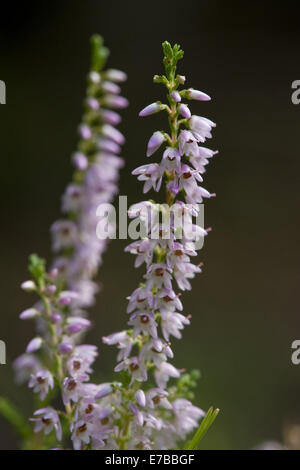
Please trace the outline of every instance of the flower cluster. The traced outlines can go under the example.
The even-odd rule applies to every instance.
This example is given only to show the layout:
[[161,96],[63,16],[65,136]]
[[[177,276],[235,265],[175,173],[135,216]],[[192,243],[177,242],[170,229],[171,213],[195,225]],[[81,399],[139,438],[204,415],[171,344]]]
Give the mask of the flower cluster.
[[73,162],[75,169],[73,181],[67,187],[62,199],[62,210],[66,218],[56,221],[51,228],[53,243],[53,250],[57,255],[53,266],[66,282],[68,289],[78,293],[78,297],[75,303],[78,308],[83,308],[93,305],[98,286],[93,279],[102,260],[102,256],[107,244],[107,239],[100,239],[96,233],[96,228],[99,221],[97,214],[97,207],[103,203],[110,203],[118,191],[118,182],[119,170],[123,165],[123,161],[119,154],[125,139],[121,132],[115,127],[121,120],[121,116],[111,108],[117,109],[124,108],[128,105],[127,99],[121,96],[118,83],[126,80],[126,73],[114,69],[102,70],[103,65],[108,51],[101,45],[99,37],[93,37],[93,46],[92,69],[88,77],[87,97],[85,103],[85,111],[79,130],[80,139],[77,152],[73,156]]
[[[203,174],[211,156],[217,153],[202,146],[206,139],[211,137],[211,131],[215,124],[207,118],[192,115],[187,105],[183,103],[183,99],[206,101],[210,100],[209,95],[193,89],[178,89],[185,81],[185,77],[176,74],[177,61],[182,58],[183,52],[177,44],[172,48],[166,41],[163,45],[166,76],[154,76],[154,82],[166,84],[168,104],[153,103],[141,111],[140,116],[147,116],[163,110],[167,111],[171,134],[157,130],[150,139],[147,148],[147,157],[155,153],[163,143],[167,145],[163,153],[161,162],[144,165],[133,171],[144,184],[144,193],[152,189],[159,191],[164,181],[168,207],[173,206],[170,224],[170,236],[164,236],[167,226],[163,223],[158,223],[159,238],[154,240],[149,234],[127,246],[127,251],[136,255],[136,267],[145,263],[146,271],[143,281],[130,297],[127,311],[129,315],[129,329],[104,337],[102,342],[118,347],[118,363],[114,372],[120,372],[120,381],[103,385],[101,390],[87,401],[80,401],[78,419],[75,425],[74,448],[83,448],[88,445],[95,449],[101,441],[103,449],[175,449],[197,425],[205,413],[191,403],[189,389],[194,382],[194,375],[185,374],[168,361],[174,357],[170,342],[172,337],[181,338],[183,328],[190,323],[190,317],[183,314],[183,306],[174,284],[181,290],[191,290],[190,280],[202,269],[190,261],[197,253],[196,241],[208,231],[194,225],[192,220],[199,210],[199,203],[213,195],[201,186]],[[150,201],[145,201],[130,207],[129,216],[138,219],[140,224],[153,225],[148,223],[152,213],[164,212],[166,206]],[[183,224],[180,235],[173,219],[179,216],[190,218],[193,235],[186,233]],[[174,386],[169,385],[170,378],[178,379]],[[105,416],[105,421],[99,425],[99,415]]]
[[[72,403],[99,389],[87,383],[92,370],[91,366],[97,356],[97,347],[90,345],[78,345],[79,335],[90,327],[91,323],[82,309],[93,304],[97,286],[93,279],[101,262],[101,257],[106,247],[107,240],[99,240],[96,235],[96,226],[99,220],[96,213],[97,206],[103,202],[111,202],[118,190],[118,175],[123,162],[119,154],[125,139],[115,127],[121,120],[120,114],[110,108],[117,109],[127,107],[128,101],[120,95],[120,88],[118,84],[126,79],[125,73],[115,69],[102,70],[109,52],[103,45],[101,37],[95,35],[92,39],[92,64],[88,79],[87,96],[84,106],[85,110],[79,130],[80,139],[77,152],[72,156],[75,169],[72,183],[68,185],[62,199],[62,208],[65,218],[55,222],[51,228],[55,258],[52,268],[47,272],[44,261],[35,255],[30,256],[29,269],[33,279],[24,282],[21,287],[26,291],[36,293],[40,299],[33,307],[22,312],[20,316],[21,320],[36,319],[38,335],[29,342],[25,354],[16,359],[14,364],[19,382],[28,381],[28,385],[38,395],[40,400],[46,407],[39,409],[34,413],[35,431],[44,430],[46,435],[54,429],[58,440],[62,439],[62,428],[59,415],[70,424],[74,413]],[[59,411],[48,406],[52,398],[60,389],[66,411]]]
[[[128,102],[119,95],[119,82],[125,79],[125,74],[116,70],[102,70],[107,54],[100,38],[94,37],[92,43],[92,70],[88,78],[88,95],[85,105],[85,113],[79,129],[80,139],[79,147],[73,158],[76,169],[72,183],[66,188],[62,203],[65,218],[52,225],[53,247],[56,257],[52,268],[47,272],[44,261],[34,255],[30,257],[29,269],[33,279],[22,283],[23,290],[37,293],[41,299],[32,307],[22,312],[21,319],[37,319],[38,334],[29,343],[24,354],[14,362],[20,382],[26,380],[42,403],[33,415],[34,430],[52,438],[51,444],[71,439],[74,449],[173,449],[179,447],[204,418],[196,436],[204,432],[215,417],[211,410],[206,414],[191,402],[198,375],[196,371],[189,374],[173,365],[172,337],[181,338],[184,327],[190,323],[190,316],[183,313],[183,307],[178,290],[191,290],[190,280],[201,271],[200,265],[192,262],[197,253],[199,239],[207,235],[208,231],[194,223],[203,199],[214,196],[201,186],[203,174],[210,158],[217,153],[201,145],[208,139],[215,124],[207,118],[192,115],[184,100],[210,101],[209,95],[191,88],[179,90],[186,78],[176,74],[177,61],[183,57],[183,52],[178,45],[171,47],[169,43],[163,43],[165,75],[154,77],[154,82],[167,86],[167,105],[160,102],[152,103],[141,111],[140,116],[146,116],[162,111],[167,111],[170,132],[155,131],[148,143],[146,156],[151,157],[162,145],[166,144],[160,163],[150,163],[132,171],[144,185],[144,194],[151,189],[158,192],[163,186],[166,192],[166,202],[143,201],[129,208],[129,216],[145,228],[140,239],[130,244],[125,250],[136,255],[135,267],[145,264],[144,280],[128,299],[128,329],[103,337],[103,343],[118,347],[117,366],[118,380],[97,385],[90,381],[92,366],[98,353],[96,346],[78,343],[79,335],[91,326],[82,309],[93,304],[96,288],[93,278],[99,266],[106,242],[97,238],[96,208],[101,203],[110,202],[117,191],[118,170],[122,166],[119,153],[125,137],[114,127],[120,120],[120,116],[109,108],[123,108]],[[59,390],[64,408],[58,409],[50,405]],[[158,236],[152,237],[153,226]]]

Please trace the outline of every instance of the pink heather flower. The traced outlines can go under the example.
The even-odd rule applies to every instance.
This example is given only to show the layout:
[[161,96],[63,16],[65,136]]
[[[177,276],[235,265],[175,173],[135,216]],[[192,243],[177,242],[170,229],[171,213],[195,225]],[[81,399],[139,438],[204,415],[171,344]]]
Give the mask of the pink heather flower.
[[164,389],[170,377],[175,378],[179,378],[180,376],[180,372],[174,366],[167,362],[163,362],[160,366],[160,368],[155,370],[155,379],[158,386],[160,388]]
[[63,355],[69,354],[71,353],[73,349],[73,345],[70,343],[61,343],[58,348],[59,353]]
[[108,81],[103,81],[101,85],[103,91],[107,93],[117,94],[120,93],[121,90],[119,86],[115,83]]
[[135,415],[135,418],[137,425],[142,426],[143,426],[144,422],[144,417],[140,410],[138,408],[135,404],[131,403],[129,407],[130,411]]
[[120,131],[109,124],[106,124],[102,126],[102,131],[103,135],[110,139],[111,139],[119,145],[123,145],[125,142],[125,138],[121,132]]
[[134,175],[139,175],[138,178],[139,181],[145,181],[143,192],[146,193],[152,188],[156,191],[159,191],[162,181],[162,177],[163,173],[161,168],[157,163],[152,164],[144,165],[135,169],[132,173]]
[[74,449],[75,450],[81,450],[83,445],[89,443],[91,438],[91,435],[92,425],[82,420],[79,420],[73,427],[73,433],[71,437],[73,443]]
[[198,172],[191,169],[188,165],[185,164],[181,166],[179,181],[181,186],[186,192],[187,196],[194,194],[198,187],[198,182],[202,182],[203,180],[201,176]]
[[51,296],[52,295],[56,293],[57,289],[56,285],[52,284],[48,286],[47,287],[45,290],[45,292],[46,294]]
[[112,345],[116,345],[119,350],[119,355],[118,353],[117,360],[122,361],[129,356],[132,348],[132,338],[128,335],[126,331],[122,331],[122,332],[115,333],[108,336],[102,338],[103,343],[105,344]]
[[167,147],[163,154],[163,158],[161,164],[162,169],[170,171],[179,170],[180,166],[181,159],[181,155],[180,151],[176,148],[172,147]]
[[111,95],[106,95],[104,99],[104,103],[106,106],[118,109],[122,109],[127,107],[128,105],[129,104],[127,99],[119,95],[109,94]]
[[140,361],[137,357],[132,357],[128,359],[126,359],[117,365],[114,370],[117,372],[124,370],[128,370],[131,375],[133,380],[135,380],[139,382],[148,380],[147,379],[147,371],[144,363]]
[[66,306],[70,304],[71,304],[72,301],[76,301],[78,298],[78,293],[74,291],[62,291],[59,295],[58,301],[62,306]]
[[213,156],[219,152],[217,151],[213,151],[209,149],[202,147],[198,146],[198,154],[191,157],[190,157],[189,161],[194,167],[201,174],[205,172],[205,166],[209,163],[209,159]]
[[74,350],[72,354],[67,361],[67,366],[70,376],[74,378],[79,381],[85,381],[92,372],[91,366],[95,360],[98,354],[97,347],[90,345],[78,345]]
[[163,109],[163,107],[159,102],[155,102],[151,104],[142,109],[139,114],[140,117],[146,117],[159,112]]
[[[184,130],[180,132],[179,141],[179,149],[182,155],[186,155],[188,157],[197,156],[198,154],[198,147],[197,140],[191,132],[186,130]],[[206,139],[202,139],[203,141]]]
[[74,164],[77,169],[83,171],[87,169],[88,165],[88,160],[86,156],[83,154],[78,152],[73,155],[73,159],[72,159]]
[[143,312],[136,312],[132,314],[128,323],[129,325],[133,326],[133,338],[137,337],[141,331],[144,335],[148,335],[148,334],[154,338],[157,338],[157,324],[154,318],[153,313]]
[[59,418],[57,412],[53,408],[47,407],[49,408],[43,408],[36,411],[34,413],[35,418],[31,418],[31,421],[36,423],[35,424],[34,432],[38,432],[43,431],[47,435],[54,429],[56,433],[57,439],[60,441],[62,438],[62,430]]
[[149,157],[153,154],[155,153],[165,140],[165,138],[163,134],[159,131],[156,131],[151,137],[148,143],[147,150],[147,157]]
[[106,78],[110,80],[118,83],[119,82],[123,82],[127,80],[127,76],[125,72],[115,69],[108,69],[105,73]]
[[76,243],[78,234],[77,228],[74,222],[67,220],[61,220],[55,222],[51,227],[52,236],[53,240],[53,251],[56,252],[60,250],[71,246]]
[[48,393],[49,389],[53,389],[54,385],[54,382],[52,374],[47,370],[42,370],[38,371],[35,375],[32,375],[28,384],[29,388],[33,388],[33,391],[40,394],[40,397],[42,401],[45,399]]
[[16,381],[20,384],[26,382],[31,376],[31,375],[35,373],[43,367],[37,357],[32,354],[23,354],[17,358],[13,363],[13,367],[16,373]]
[[178,295],[177,296],[173,289],[162,289],[158,294],[158,307],[160,310],[167,311],[183,310],[183,306]]
[[210,138],[212,137],[211,131],[213,127],[216,127],[216,124],[212,121],[208,119],[198,116],[193,115],[189,120],[189,127],[194,136],[197,140],[198,141],[203,142],[203,139]]
[[181,102],[181,97],[178,91],[172,91],[170,95],[173,100],[178,103],[179,102]]
[[51,320],[53,324],[56,324],[61,322],[62,320],[62,318],[60,314],[56,313],[55,313],[51,315]]
[[172,351],[168,344],[165,344],[157,337],[146,343],[141,352],[140,357],[144,359],[146,362],[148,361],[152,362],[155,366],[159,368],[162,362],[166,362],[169,358],[173,358],[174,356]]
[[138,404],[143,408],[146,406],[146,397],[143,391],[143,390],[139,389],[135,394],[135,398]]
[[99,73],[95,71],[91,71],[89,75],[89,79],[90,79],[92,83],[97,84],[101,82],[101,77]]
[[178,108],[179,112],[180,113],[182,117],[186,118],[190,118],[191,117],[191,113],[187,105],[186,105],[182,103],[181,103]]
[[166,341],[169,341],[170,336],[173,336],[180,340],[182,336],[180,331],[183,330],[184,326],[190,324],[190,322],[188,318],[181,314],[173,311],[163,310],[161,313],[161,326],[164,337]]
[[72,316],[70,318],[69,316],[67,323],[68,323],[67,330],[70,334],[74,334],[79,332],[91,326],[91,322],[85,318]]
[[99,400],[111,394],[113,390],[110,384],[102,384],[98,393],[96,394],[95,399],[97,399]]
[[98,146],[99,150],[106,151],[104,152],[109,152],[117,154],[119,154],[121,149],[120,148],[119,144],[118,144],[114,141],[110,139],[105,137],[101,137],[98,141]]
[[146,392],[146,403],[148,407],[153,409],[154,408],[158,406],[167,409],[172,409],[172,405],[171,404],[167,398],[169,393],[165,390],[161,388],[153,388]]
[[25,281],[21,284],[21,288],[25,291],[27,292],[31,292],[35,291],[36,287],[36,284],[31,280],[27,280],[29,281]]
[[187,400],[183,398],[179,398],[181,399],[176,399],[173,403],[173,408],[175,415],[176,419],[174,424],[178,431],[183,433],[183,436],[185,436],[191,432],[191,431],[199,426],[199,420],[205,416],[205,412],[199,408],[194,406]]
[[117,113],[113,111],[106,109],[101,109],[100,111],[100,115],[103,121],[111,125],[118,125],[121,121],[121,116]]
[[75,403],[79,400],[82,394],[82,386],[81,382],[77,382],[73,377],[66,377],[63,382],[63,402],[65,405],[72,401]]
[[134,291],[128,299],[129,301],[127,309],[127,312],[130,313],[134,311],[134,310],[138,308],[141,309],[145,309],[148,305],[151,308],[155,307],[154,306],[154,297],[152,291],[148,289],[145,287],[139,287]]
[[198,90],[196,90],[192,88],[190,88],[187,93],[188,100],[189,99],[191,99],[201,101],[210,101],[211,99],[211,97],[205,93]]
[[84,124],[82,124],[79,128],[79,133],[82,139],[87,140],[91,138],[92,137],[92,133],[90,127]]
[[164,287],[170,289],[172,288],[172,277],[170,272],[170,268],[164,263],[157,263],[151,265],[148,269],[145,277],[147,280],[147,286],[150,290],[155,286],[159,288]]
[[156,245],[155,240],[151,240],[147,238],[148,239],[139,240],[135,242],[132,243],[125,248],[125,252],[129,252],[132,254],[136,254],[137,256],[135,260],[134,266],[137,267],[141,266],[144,262],[148,265],[151,263],[153,256],[153,251]]
[[39,315],[39,311],[38,310],[34,308],[29,308],[31,309],[27,309],[20,314],[20,319],[24,320],[31,319]]
[[91,109],[94,110],[94,111],[99,109],[99,101],[95,98],[88,98],[86,102],[87,106]]
[[65,212],[73,212],[77,211],[81,208],[83,195],[83,190],[81,185],[75,184],[72,184],[68,185],[62,198],[62,211]]
[[33,339],[29,342],[29,343],[26,348],[26,353],[32,353],[40,349],[42,345],[43,341],[41,337],[37,337]]

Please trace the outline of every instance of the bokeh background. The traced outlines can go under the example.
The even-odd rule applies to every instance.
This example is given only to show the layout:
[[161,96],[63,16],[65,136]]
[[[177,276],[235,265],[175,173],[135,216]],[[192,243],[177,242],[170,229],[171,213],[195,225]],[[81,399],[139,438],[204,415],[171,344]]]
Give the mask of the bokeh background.
[[[221,415],[201,445],[207,449],[249,449],[268,439],[280,439],[287,424],[300,423],[300,368],[291,364],[291,342],[300,337],[300,214],[300,166],[299,141],[300,107],[291,103],[291,82],[300,78],[300,53],[299,8],[288,2],[213,0],[131,2],[117,1],[56,1],[50,2],[10,2],[1,13],[0,44],[0,78],[7,84],[7,104],[0,106],[1,192],[1,307],[0,338],[7,343],[8,364],[0,367],[0,395],[6,395],[27,414],[31,414],[31,392],[14,384],[11,361],[22,352],[33,332],[33,325],[18,321],[18,315],[32,300],[18,288],[26,277],[27,256],[33,251],[50,260],[49,226],[59,215],[60,196],[71,175],[70,155],[76,148],[76,131],[81,115],[81,106],[85,90],[85,77],[89,67],[89,38],[92,33],[102,33],[111,52],[109,65],[127,71],[130,80],[124,85],[124,95],[130,99],[130,108],[124,112],[121,128],[128,138],[123,154],[127,165],[122,172],[120,193],[129,197],[129,204],[141,200],[141,187],[131,175],[133,169],[144,162],[146,143],[152,132],[164,125],[159,115],[144,120],[137,117],[138,111],[150,102],[163,98],[163,87],[152,84],[152,76],[162,71],[161,41],[180,42],[186,54],[179,71],[187,76],[187,84],[207,92],[213,97],[212,103],[192,104],[194,112],[214,119],[218,124],[211,146],[221,151],[210,164],[205,180],[207,189],[217,192],[217,198],[206,202],[206,226],[214,227],[199,257],[205,262],[204,273],[194,281],[193,291],[184,295],[185,312],[193,315],[192,326],[186,329],[183,340],[172,342],[176,353],[175,364],[186,369],[199,368],[203,374],[197,392],[197,403],[206,410],[212,404],[221,408]],[[91,314],[95,325],[89,336],[90,341],[101,345],[101,336],[124,327],[126,320],[126,298],[138,283],[142,273],[133,269],[133,257],[123,253],[125,241],[116,241],[111,244],[100,274],[103,289]],[[102,345],[97,366],[99,380],[109,377],[115,361],[115,350]],[[17,437],[0,417],[0,449],[15,449],[19,445]]]

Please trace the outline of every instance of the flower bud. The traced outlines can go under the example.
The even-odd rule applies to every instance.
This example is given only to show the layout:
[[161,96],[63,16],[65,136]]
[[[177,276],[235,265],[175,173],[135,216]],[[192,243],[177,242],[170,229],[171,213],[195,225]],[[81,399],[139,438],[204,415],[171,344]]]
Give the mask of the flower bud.
[[105,385],[107,386],[103,386],[100,391],[96,394],[95,399],[100,399],[112,393],[112,387],[109,385]]
[[116,125],[120,123],[121,121],[121,116],[117,113],[113,111],[104,109],[101,109],[100,111],[101,117],[103,120],[105,122],[112,125]]
[[109,124],[106,124],[102,126],[102,134],[106,137],[111,139],[115,142],[120,145],[123,145],[125,142],[125,138],[121,132],[120,131]]
[[181,97],[178,91],[173,91],[170,95],[172,99],[176,102],[180,102],[181,101]]
[[70,317],[68,320],[68,326],[67,328],[69,333],[71,334],[75,334],[87,328],[91,325],[91,322],[88,320],[84,318],[80,317]]
[[116,84],[112,82],[108,81],[104,81],[102,84],[102,88],[104,92],[115,94],[121,93],[120,92],[121,90],[119,86]]
[[75,167],[79,170],[83,171],[87,169],[88,165],[88,160],[86,156],[83,154],[78,152],[73,155],[73,163]]
[[90,109],[94,110],[98,110],[99,108],[99,103],[97,99],[93,98],[89,98],[86,102],[87,105]]
[[211,97],[203,92],[191,88],[187,90],[187,97],[188,99],[192,99],[200,101],[210,101],[211,99]]
[[100,83],[101,79],[101,77],[99,73],[94,71],[92,71],[91,73],[90,71],[89,78],[92,83],[96,84]]
[[118,108],[123,109],[121,108],[126,108],[128,105],[128,101],[126,98],[119,95],[110,94],[106,96],[105,95],[104,102],[105,104],[110,107]]
[[31,319],[39,315],[39,311],[33,308],[31,308],[24,310],[20,315],[20,319],[24,320]]
[[156,102],[155,102],[151,104],[142,109],[139,114],[140,117],[145,117],[159,112],[162,110],[162,106],[160,103]]
[[54,284],[50,285],[46,288],[46,294],[51,295],[52,295],[56,292],[57,288]]
[[189,118],[191,117],[191,113],[187,105],[183,104],[180,104],[179,107],[179,113],[185,118]]
[[51,319],[52,323],[56,324],[61,322],[62,319],[60,314],[56,313],[54,313],[53,315],[52,313]]
[[135,394],[135,397],[137,402],[141,407],[145,407],[146,405],[146,398],[144,393],[143,390],[139,389]]
[[68,343],[61,343],[58,348],[59,353],[63,355],[68,354],[72,352],[73,348],[72,344]]
[[127,76],[125,72],[115,69],[108,69],[105,74],[106,78],[115,82],[123,82],[127,80]]
[[92,133],[90,127],[85,124],[81,124],[79,128],[79,133],[82,139],[86,140],[91,138],[92,137]]
[[186,79],[186,77],[181,75],[177,75],[178,82],[182,85],[185,83]]
[[21,287],[24,291],[29,292],[31,292],[35,290],[36,288],[36,284],[31,280],[27,280],[29,281],[24,281],[21,285]]
[[151,156],[152,154],[156,152],[156,151],[162,144],[165,140],[165,138],[161,132],[160,131],[156,131],[151,137],[148,143],[147,150],[147,157]]
[[32,353],[40,349],[41,346],[43,341],[42,338],[38,337],[36,337],[30,341],[26,348],[26,353]]

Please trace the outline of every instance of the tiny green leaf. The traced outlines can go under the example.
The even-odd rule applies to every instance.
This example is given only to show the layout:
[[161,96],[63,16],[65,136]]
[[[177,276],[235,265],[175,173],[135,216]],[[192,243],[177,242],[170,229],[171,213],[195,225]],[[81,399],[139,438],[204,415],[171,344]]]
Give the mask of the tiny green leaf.
[[168,41],[164,41],[162,44],[164,54],[166,54],[164,55],[170,59],[173,57],[173,51],[171,46],[169,42]]
[[213,410],[213,407],[210,407],[202,421],[198,429],[191,440],[186,447],[185,450],[194,450],[197,448],[200,441],[204,436],[215,420],[219,413],[219,409],[217,409]]

